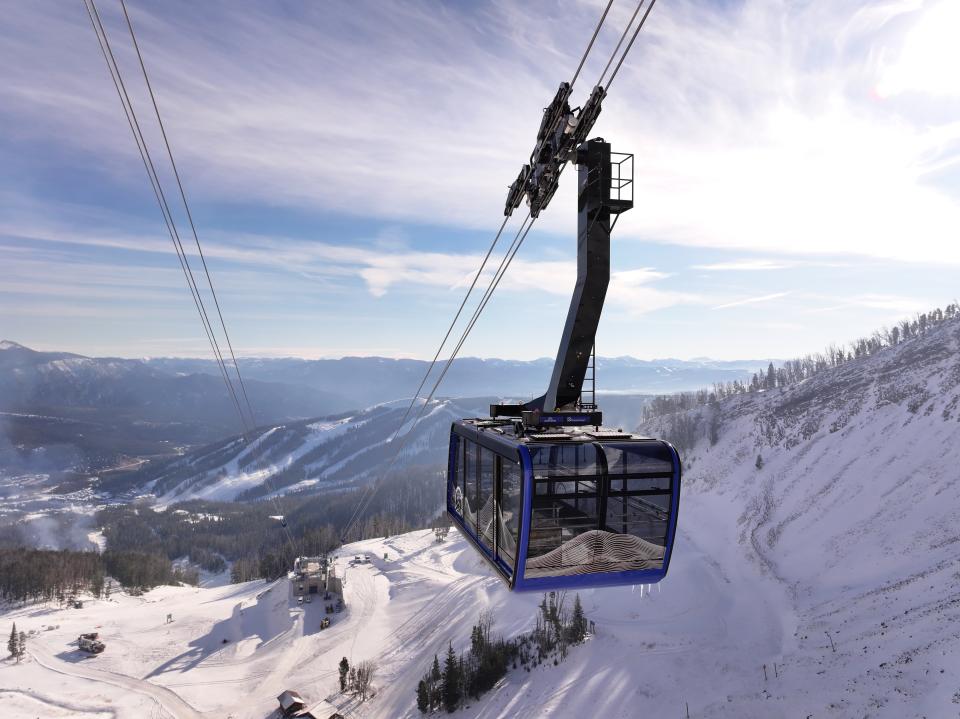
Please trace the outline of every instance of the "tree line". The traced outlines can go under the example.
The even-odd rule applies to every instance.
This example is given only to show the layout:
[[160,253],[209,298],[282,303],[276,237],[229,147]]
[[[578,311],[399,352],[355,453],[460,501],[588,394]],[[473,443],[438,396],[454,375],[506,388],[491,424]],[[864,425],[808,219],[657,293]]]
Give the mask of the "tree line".
[[176,569],[164,557],[140,552],[125,552],[107,551],[103,555],[90,551],[28,549],[20,547],[0,549],[0,599],[19,602],[56,600],[61,603],[81,593],[89,593],[98,598],[110,592],[106,577],[113,577],[126,589],[142,591],[164,584],[196,583],[197,577],[189,572]]
[[[960,318],[960,305],[952,303],[942,310],[938,308],[876,331],[869,336],[860,338],[844,346],[830,345],[825,351],[786,361],[777,368],[770,362],[766,370],[754,373],[749,381],[738,380],[714,384],[711,388],[654,397],[643,407],[643,421],[678,414],[695,408],[714,404],[728,397],[790,386],[852,361],[858,361],[923,336],[939,325]],[[697,431],[693,420],[683,421],[678,417],[674,425],[671,440],[679,446],[689,447]],[[719,427],[716,416],[707,430],[711,443],[717,442]]]
[[442,668],[438,655],[434,656],[432,664],[418,682],[416,692],[418,710],[425,714],[441,710],[451,713],[461,707],[470,699],[477,699],[492,688],[511,669],[523,668],[526,672],[549,661],[555,666],[566,657],[570,646],[583,642],[588,635],[588,624],[578,594],[571,609],[566,608],[566,592],[552,592],[544,596],[539,606],[534,629],[513,639],[492,635],[493,617],[489,611],[481,612],[477,623],[472,626],[470,648],[458,655],[450,642]]
[[[139,551],[173,560],[184,557],[207,571],[220,572],[231,562],[231,581],[236,582],[277,578],[289,571],[296,555],[318,556],[340,547],[342,536],[349,542],[374,537],[389,536],[429,527],[443,503],[445,484],[442,472],[432,467],[411,467],[376,482],[368,498],[370,502],[354,524],[347,529],[364,492],[364,487],[312,495],[288,495],[276,499],[247,502],[215,502],[193,499],[156,512],[147,501],[106,507],[97,513],[96,520],[103,532],[108,551]],[[278,514],[282,515],[286,530],[281,524]]]

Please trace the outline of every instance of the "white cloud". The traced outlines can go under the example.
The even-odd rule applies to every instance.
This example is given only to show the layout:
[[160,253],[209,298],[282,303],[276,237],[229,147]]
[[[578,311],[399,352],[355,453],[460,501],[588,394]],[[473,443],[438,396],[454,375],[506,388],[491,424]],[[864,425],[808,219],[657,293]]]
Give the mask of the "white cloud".
[[927,7],[921,9],[917,2],[908,18],[914,21],[894,60],[883,63],[877,87],[880,96],[889,97],[908,92],[917,92],[935,96],[959,96],[960,92],[956,76],[956,69],[960,64],[960,44],[956,43],[960,31],[960,6],[953,0],[941,0],[936,3],[927,3]]

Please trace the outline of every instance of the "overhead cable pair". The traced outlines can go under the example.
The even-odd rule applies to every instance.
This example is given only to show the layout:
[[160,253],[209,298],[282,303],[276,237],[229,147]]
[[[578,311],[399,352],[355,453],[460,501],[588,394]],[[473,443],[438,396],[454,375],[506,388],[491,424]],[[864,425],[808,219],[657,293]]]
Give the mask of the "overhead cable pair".
[[[256,420],[232,345],[208,267],[202,249],[184,188],[161,117],[156,99],[124,0],[120,3],[149,95],[183,205],[203,268],[239,388],[234,385],[214,326],[210,318],[186,251],[131,99],[104,26],[94,0],[84,0],[85,6],[148,177],[200,319],[228,394],[238,414],[243,440],[256,429]],[[273,500],[287,538],[296,555],[296,549],[282,510],[267,473],[264,482]],[[261,457],[258,461],[258,471],[263,472]]]
[[[390,441],[395,446],[391,452],[391,459],[381,477],[385,478],[392,469],[406,444],[408,438],[412,436],[449,369],[520,248],[538,215],[552,197],[552,190],[538,205],[531,196],[531,208],[502,259],[500,266],[491,279],[484,294],[418,412],[410,429],[396,442],[433,369],[482,273],[515,207],[519,205],[531,166],[524,166],[520,176],[511,188],[503,221],[457,311]],[[646,20],[656,0],[651,0],[645,12],[618,61],[605,89],[602,83],[646,0],[640,0],[623,32],[591,94],[593,107],[574,141],[578,143],[584,140],[599,112],[599,105],[617,74]],[[545,112],[540,135],[544,135],[564,119],[563,113],[555,111],[554,104],[559,108],[564,105],[584,65],[612,5],[613,0],[609,0],[592,35],[570,83],[562,83],[558,95]],[[372,482],[366,488],[341,536],[344,540],[371,502],[376,489]],[[566,165],[565,161],[560,163],[550,181],[554,191]]]

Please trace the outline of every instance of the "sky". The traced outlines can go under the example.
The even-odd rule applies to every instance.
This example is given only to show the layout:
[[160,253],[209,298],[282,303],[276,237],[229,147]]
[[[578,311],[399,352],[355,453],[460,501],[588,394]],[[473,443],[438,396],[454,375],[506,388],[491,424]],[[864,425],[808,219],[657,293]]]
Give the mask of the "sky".
[[[240,356],[347,356],[432,357],[502,219],[506,189],[532,150],[543,107],[574,72],[605,1],[240,3],[127,0],[128,6],[234,347]],[[634,156],[634,208],[616,226],[612,240],[612,280],[597,340],[598,355],[643,358],[789,358],[855,339],[896,320],[956,300],[960,225],[960,3],[908,1],[658,0],[615,81],[593,133]],[[6,3],[0,42],[0,337],[40,349],[118,356],[210,356],[209,348],[82,1]],[[576,273],[576,180],[571,168],[548,209],[542,213],[462,351],[463,355],[525,359],[555,355]],[[118,1],[98,0],[99,9],[170,201],[178,197]],[[574,106],[586,100],[636,5],[632,0],[616,0],[572,92]],[[496,263],[526,214],[521,206],[494,252]]]

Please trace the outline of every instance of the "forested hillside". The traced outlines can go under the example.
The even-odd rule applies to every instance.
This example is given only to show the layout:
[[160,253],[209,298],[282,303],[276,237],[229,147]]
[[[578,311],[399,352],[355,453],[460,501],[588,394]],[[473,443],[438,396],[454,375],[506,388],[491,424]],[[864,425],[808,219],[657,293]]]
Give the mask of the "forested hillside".
[[0,599],[15,601],[58,601],[62,604],[66,598],[85,592],[99,598],[110,590],[107,585],[108,577],[118,581],[121,587],[138,591],[145,591],[162,584],[197,583],[197,573],[173,568],[170,561],[159,555],[136,551],[124,552],[109,551],[101,555],[95,552],[55,551],[20,548],[0,549]]
[[[171,560],[187,557],[193,563],[211,572],[221,571],[230,561],[235,581],[277,577],[289,570],[297,554],[318,555],[338,546],[363,497],[367,496],[367,502],[347,535],[348,540],[391,535],[429,526],[442,509],[445,483],[443,473],[424,467],[412,467],[391,473],[388,480],[379,480],[367,495],[363,488],[317,496],[295,496],[250,502],[217,502],[193,500],[162,509],[152,508],[148,502],[109,506],[97,512],[96,521],[103,529],[108,551],[145,551]],[[281,527],[281,515],[288,527]]]

